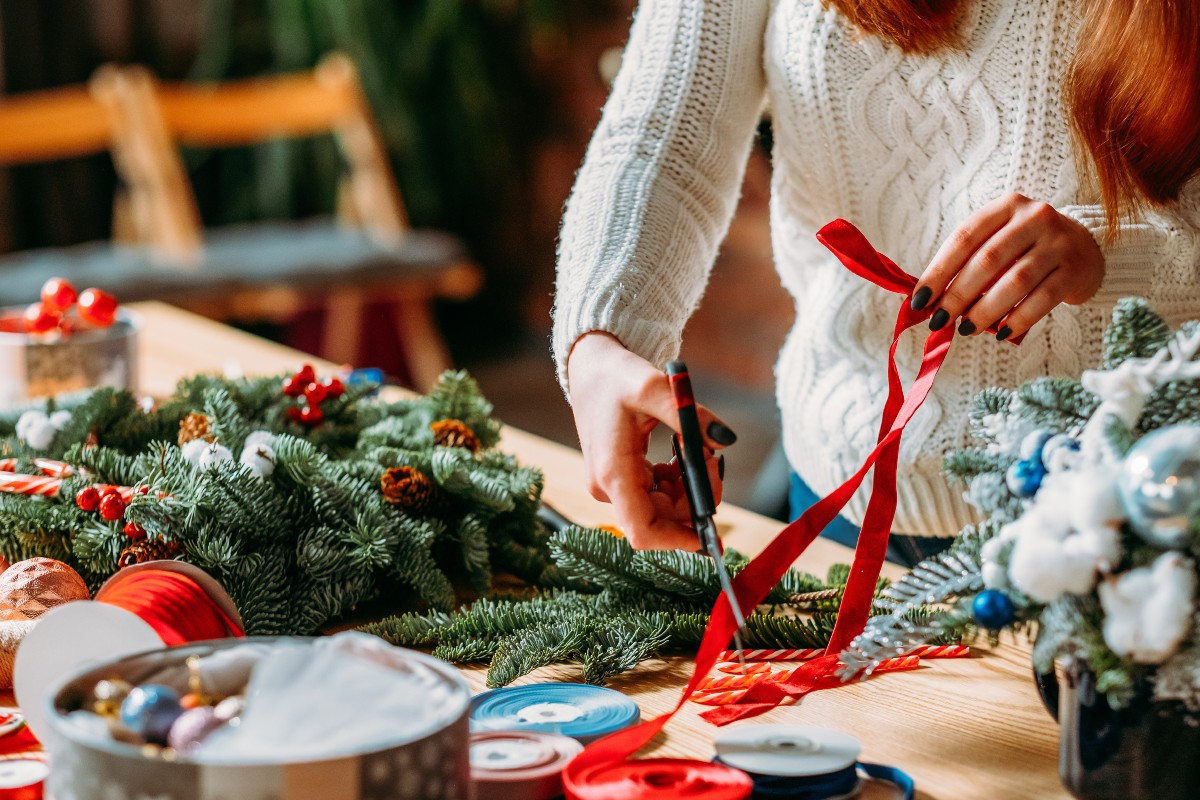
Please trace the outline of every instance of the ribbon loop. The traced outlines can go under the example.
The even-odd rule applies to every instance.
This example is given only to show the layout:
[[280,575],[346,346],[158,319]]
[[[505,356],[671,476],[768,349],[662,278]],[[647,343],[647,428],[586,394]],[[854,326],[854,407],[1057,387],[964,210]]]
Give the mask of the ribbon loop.
[[[862,233],[849,222],[838,219],[822,228],[816,236],[849,270],[883,289],[906,296],[899,308],[887,364],[889,392],[884,404],[877,444],[857,472],[786,527],[733,580],[734,593],[742,608],[754,608],[824,529],[839,514],[873,468],[874,482],[834,632],[824,654],[800,666],[788,681],[753,685],[739,701],[704,712],[701,716],[718,725],[771,710],[785,698],[840,685],[838,655],[865,626],[886,550],[897,501],[896,483],[900,440],[905,427],[925,400],[948,353],[955,332],[949,326],[928,335],[919,372],[906,396],[894,359],[902,333],[928,318],[929,312],[914,312],[907,299],[917,280],[873,248]],[[675,708],[666,714],[597,741],[576,758],[564,773],[564,785],[570,798],[590,798],[585,771],[595,765],[627,758],[651,740],[703,682],[728,645],[737,626],[727,597],[719,595],[695,658],[695,670]]]

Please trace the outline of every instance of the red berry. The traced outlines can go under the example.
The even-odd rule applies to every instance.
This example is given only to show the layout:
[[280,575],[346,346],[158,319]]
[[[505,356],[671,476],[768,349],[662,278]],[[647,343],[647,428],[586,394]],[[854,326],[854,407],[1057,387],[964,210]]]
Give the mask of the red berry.
[[291,397],[299,397],[303,395],[305,390],[306,384],[300,381],[298,377],[294,375],[287,378],[283,381],[282,390],[285,395]]
[[301,386],[306,386],[316,380],[315,371],[312,365],[305,364],[294,376],[297,380],[301,382]]
[[78,308],[80,317],[87,322],[98,327],[110,327],[114,320],[118,304],[116,299],[113,295],[95,288],[88,288],[83,291],[78,300]]
[[302,421],[302,413],[300,408],[294,406],[288,408],[286,411],[288,417],[292,422],[299,423]]
[[140,524],[130,521],[125,524],[123,528],[124,535],[133,540],[140,540],[146,538],[146,531]]
[[150,489],[148,485],[143,484],[138,488],[139,494],[145,495],[149,493]]
[[109,496],[119,496],[119,491],[117,487],[112,485],[105,485],[100,491],[101,500]]
[[308,384],[304,390],[304,395],[309,406],[315,407],[320,405],[326,399],[327,393],[327,388],[320,383],[313,382]]
[[127,505],[118,493],[103,495],[99,505],[99,512],[101,517],[108,521],[116,521],[120,519],[124,516]]
[[345,391],[345,386],[341,379],[335,377],[331,377],[325,382],[326,396],[329,398],[336,398],[342,396]]
[[77,506],[82,510],[86,512],[93,512],[98,508],[101,500],[99,492],[93,487],[85,487],[78,492],[75,498]]
[[45,282],[41,290],[41,302],[49,310],[60,315],[77,302],[77,293],[71,282],[59,277],[53,277]]
[[304,406],[300,411],[300,420],[303,424],[310,425],[316,425],[321,423],[324,419],[324,415],[320,408],[312,406]]
[[32,333],[45,333],[55,329],[59,323],[59,317],[42,304],[37,303],[29,305],[24,313],[24,323],[26,331]]

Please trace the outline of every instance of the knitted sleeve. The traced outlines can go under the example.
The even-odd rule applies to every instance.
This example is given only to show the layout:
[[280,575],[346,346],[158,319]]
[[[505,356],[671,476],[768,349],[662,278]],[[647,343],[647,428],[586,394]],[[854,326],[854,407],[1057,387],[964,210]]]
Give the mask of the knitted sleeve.
[[1106,240],[1106,219],[1102,207],[1095,205],[1076,205],[1059,209],[1061,213],[1079,222],[1093,234],[1106,259],[1105,277],[1097,293],[1090,302],[1110,305],[1123,296],[1144,296],[1152,291],[1169,296],[1192,297],[1200,281],[1200,181],[1191,181],[1181,195],[1179,202],[1168,208],[1149,211],[1138,220],[1121,224],[1118,237],[1112,242]]
[[662,364],[677,354],[684,324],[699,302],[717,250],[732,217],[764,97],[763,46],[768,0],[641,0],[621,68],[567,205],[559,241],[553,335],[553,346],[560,382],[566,387],[565,361],[576,338],[592,330],[608,331],[652,364]]

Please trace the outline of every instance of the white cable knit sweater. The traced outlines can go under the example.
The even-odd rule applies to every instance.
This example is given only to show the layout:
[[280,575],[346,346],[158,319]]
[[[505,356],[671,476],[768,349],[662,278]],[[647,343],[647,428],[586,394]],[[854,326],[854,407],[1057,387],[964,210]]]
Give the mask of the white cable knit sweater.
[[[863,35],[818,0],[643,0],[636,16],[625,59],[569,201],[561,234],[553,347],[565,386],[565,360],[574,341],[589,330],[606,330],[655,365],[676,356],[684,323],[697,305],[735,205],[752,137],[765,103],[773,119],[772,231],[775,262],[798,311],[777,365],[777,398],[783,413],[785,447],[793,467],[820,495],[829,492],[856,470],[874,443],[886,387],[885,358],[899,298],[848,273],[813,238],[821,225],[842,216],[861,228],[874,245],[915,276],[922,272],[939,245],[971,211],[1012,190],[1049,202],[1102,237],[1103,214],[1076,173],[1060,88],[1076,35],[1077,0],[972,0],[962,24],[962,49],[930,56],[906,55],[891,43]],[[1101,337],[1116,298],[1134,293],[1148,297],[1172,324],[1200,316],[1200,187],[1193,181],[1178,208],[1126,226],[1118,243],[1105,247],[1106,277],[1098,296],[1084,306],[1060,306],[1017,347],[987,336],[958,339],[930,397],[909,426],[902,446],[896,531],[951,536],[975,516],[940,470],[945,451],[969,443],[967,410],[974,393],[987,385],[1013,386],[1039,375],[1076,375],[1099,361]],[[906,382],[914,375],[924,335],[907,333],[898,357]],[[862,489],[844,513],[859,523],[869,495]]]

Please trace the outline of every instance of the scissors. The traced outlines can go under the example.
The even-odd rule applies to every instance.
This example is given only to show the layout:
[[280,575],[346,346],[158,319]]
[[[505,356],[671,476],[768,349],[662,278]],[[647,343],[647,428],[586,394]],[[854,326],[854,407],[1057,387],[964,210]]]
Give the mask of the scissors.
[[741,634],[745,627],[745,618],[733,589],[723,555],[723,550],[713,519],[716,511],[713,492],[705,462],[705,451],[692,388],[686,365],[679,359],[667,364],[666,371],[679,417],[680,433],[673,436],[672,442],[693,524],[704,552],[712,557],[722,591],[728,599],[737,627],[733,637],[741,661],[743,648]]

